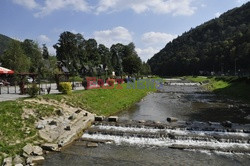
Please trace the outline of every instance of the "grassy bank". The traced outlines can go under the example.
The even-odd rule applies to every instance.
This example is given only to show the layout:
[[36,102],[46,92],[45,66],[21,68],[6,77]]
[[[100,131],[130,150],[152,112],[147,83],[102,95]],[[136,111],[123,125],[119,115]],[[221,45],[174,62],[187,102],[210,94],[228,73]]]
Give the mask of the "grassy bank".
[[[40,141],[37,131],[35,127],[35,121],[40,117],[50,116],[53,112],[54,108],[50,106],[46,105],[33,104],[20,100],[16,101],[10,101],[0,102],[0,163],[1,163],[5,154],[9,156],[13,156],[16,154],[21,154],[22,150],[22,147],[28,143],[36,141]],[[24,117],[24,111],[29,112]]]
[[63,101],[70,105],[74,106],[75,107],[79,107],[85,109],[90,112],[94,113],[98,115],[103,115],[105,116],[112,115],[130,107],[135,103],[139,101],[150,92],[156,91],[156,89],[151,87],[151,88],[138,89],[138,88],[131,87],[126,84],[122,84],[120,90],[116,85],[114,88],[110,89],[95,89],[84,91],[76,91],[71,95],[66,96],[64,95],[49,95],[41,96],[38,98],[43,99],[47,99],[45,100],[53,99],[59,101]]
[[[42,117],[50,116],[54,114],[56,109],[54,106],[27,102],[22,99],[16,101],[12,101],[0,102],[0,166],[4,155],[13,156],[16,154],[21,154],[23,145],[24,147],[26,143],[37,141],[41,141],[38,135],[38,132],[35,128],[35,121]],[[40,100],[42,99],[47,100],[55,100],[66,103],[74,107],[80,107],[90,112],[95,113],[99,115],[112,115],[130,107],[135,103],[139,101],[150,92],[156,91],[155,87],[148,87],[140,89],[136,87],[139,84],[135,84],[135,87],[128,86],[127,84],[121,84],[122,89],[117,89],[117,86],[111,89],[95,89],[83,91],[74,91],[72,95],[64,95],[60,94],[56,95],[55,94],[39,96],[35,99]],[[29,115],[24,117],[24,112]]]
[[227,96],[235,99],[239,99],[244,101],[245,102],[250,103],[250,78],[240,78],[232,76],[232,77],[227,76],[219,77],[208,77],[198,76],[196,77],[188,76],[184,78],[186,79],[195,82],[199,82],[208,83],[203,87],[218,94],[226,95]]

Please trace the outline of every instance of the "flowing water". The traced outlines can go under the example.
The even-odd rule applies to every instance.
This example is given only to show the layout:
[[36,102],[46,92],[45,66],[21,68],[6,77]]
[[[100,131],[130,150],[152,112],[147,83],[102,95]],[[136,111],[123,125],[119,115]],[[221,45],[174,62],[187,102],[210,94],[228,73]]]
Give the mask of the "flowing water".
[[[75,142],[69,147],[65,149],[60,153],[54,153],[47,155],[44,165],[58,165],[62,166],[75,165],[173,165],[250,165],[250,125],[243,125],[250,123],[250,120],[246,118],[250,113],[250,109],[248,105],[232,100],[217,96],[213,94],[205,92],[198,86],[193,86],[187,85],[183,86],[177,85],[165,86],[159,92],[150,94],[141,101],[128,110],[119,114],[119,118],[125,121],[118,124],[112,123],[97,123],[84,133],[81,139]],[[236,123],[232,128],[238,128],[231,131],[225,130],[221,124],[211,122],[222,122],[227,120]],[[180,121],[189,121],[194,123],[181,122],[175,125],[171,125],[166,122],[166,117],[176,117]],[[96,148],[89,148],[85,146],[90,140],[100,142]],[[158,121],[147,124],[147,120]],[[215,131],[206,126],[209,125],[216,129]],[[128,120],[142,120],[135,122]],[[203,123],[196,121],[203,121]]]

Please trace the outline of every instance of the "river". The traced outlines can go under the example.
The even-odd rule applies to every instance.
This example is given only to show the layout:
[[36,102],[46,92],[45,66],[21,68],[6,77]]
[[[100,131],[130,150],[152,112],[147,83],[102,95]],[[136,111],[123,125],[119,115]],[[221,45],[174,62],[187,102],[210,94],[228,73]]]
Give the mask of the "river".
[[[132,142],[136,139],[129,138],[126,140],[123,135],[123,141],[120,136],[115,136],[116,143],[102,144],[95,148],[87,148],[85,141],[76,141],[70,146],[59,153],[51,153],[47,155],[44,165],[56,165],[60,166],[77,165],[150,165],[250,165],[250,155],[242,153],[228,153],[216,151],[192,150],[184,150],[172,149],[162,146],[156,146],[151,141],[151,145],[148,139],[142,139],[143,144],[138,143],[138,144]],[[165,122],[167,117],[175,117],[179,119],[179,121],[210,121],[215,122],[230,121],[234,123],[240,123],[245,124],[250,123],[250,120],[246,118],[250,113],[249,105],[210,93],[205,91],[199,86],[163,86],[159,92],[150,94],[141,101],[128,110],[118,114],[120,119],[145,120],[149,120]]]

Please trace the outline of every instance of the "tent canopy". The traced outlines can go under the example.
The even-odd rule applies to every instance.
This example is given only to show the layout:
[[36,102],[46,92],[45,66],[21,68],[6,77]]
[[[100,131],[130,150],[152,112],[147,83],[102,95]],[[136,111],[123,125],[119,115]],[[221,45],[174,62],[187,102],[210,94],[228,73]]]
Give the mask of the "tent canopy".
[[14,74],[14,71],[3,67],[0,67],[0,74]]

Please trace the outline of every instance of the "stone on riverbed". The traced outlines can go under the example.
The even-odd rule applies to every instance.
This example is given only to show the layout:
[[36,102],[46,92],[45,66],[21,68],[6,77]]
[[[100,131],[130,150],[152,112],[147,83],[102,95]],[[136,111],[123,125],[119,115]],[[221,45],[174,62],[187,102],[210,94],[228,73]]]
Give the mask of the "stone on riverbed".
[[22,164],[24,161],[24,159],[18,155],[17,154],[13,160],[13,163],[15,166],[19,164]]
[[42,147],[44,150],[51,151],[58,151],[58,144],[46,143],[47,144],[43,144]]
[[26,163],[29,165],[36,164],[40,164],[46,159],[42,156],[31,156],[27,158]]
[[93,142],[89,142],[89,144],[88,142],[86,146],[90,148],[97,147],[98,147],[98,144]]
[[12,157],[7,157],[9,158],[5,158],[3,162],[3,166],[12,166]]
[[33,150],[32,154],[36,156],[38,156],[43,155],[43,149],[41,147],[37,146],[33,146]]
[[77,116],[76,113],[74,113],[67,119],[72,120],[76,119]]
[[169,122],[177,122],[179,120],[177,118],[173,117],[168,117],[167,120]]
[[232,126],[232,122],[228,121],[224,121],[226,122],[222,122],[221,125],[225,127],[231,128]]
[[118,116],[110,116],[108,119],[109,122],[117,122],[118,120]]
[[45,126],[41,124],[38,124],[36,128],[39,130],[43,129],[44,127],[45,129]]
[[31,144],[27,144],[27,145],[23,147],[23,152],[27,154],[28,155],[30,155],[33,151],[33,146]]
[[104,117],[102,116],[95,116],[95,121],[103,121],[104,119]]

